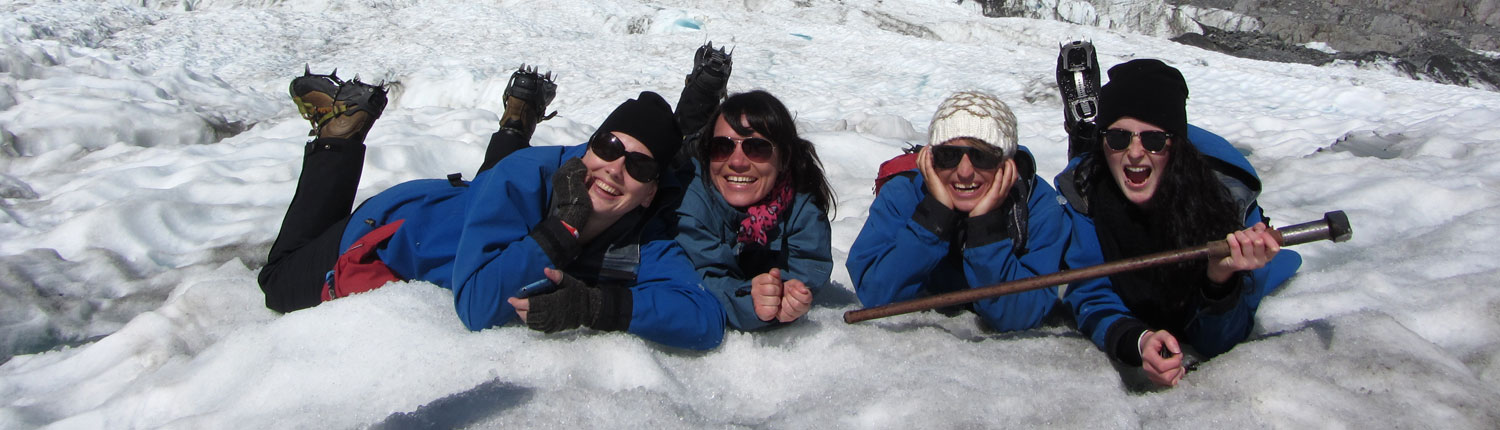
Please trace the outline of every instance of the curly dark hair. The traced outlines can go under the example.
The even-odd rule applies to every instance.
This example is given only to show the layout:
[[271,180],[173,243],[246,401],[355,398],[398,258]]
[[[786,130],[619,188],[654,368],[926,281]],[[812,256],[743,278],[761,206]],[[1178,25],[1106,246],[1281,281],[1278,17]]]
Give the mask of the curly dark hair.
[[[1176,232],[1167,242],[1157,246],[1169,246],[1158,251],[1201,245],[1209,241],[1221,239],[1230,232],[1241,230],[1244,214],[1238,212],[1238,208],[1202,153],[1184,136],[1173,136],[1168,149],[1169,156],[1165,172],[1149,204],[1151,212],[1170,216],[1157,216],[1152,219],[1163,231]],[[1117,187],[1104,156],[1108,150],[1103,146],[1104,140],[1101,136],[1092,156],[1086,158],[1089,179],[1093,178],[1088,187],[1094,189],[1101,186]]]
[[750,127],[745,127],[741,121],[725,121],[742,137],[758,132],[779,148],[778,166],[793,184],[796,192],[811,194],[815,205],[826,213],[834,211],[834,194],[827,180],[820,160],[812,143],[800,137],[797,132],[794,118],[784,104],[768,92],[760,90],[730,95],[713,113],[695,143],[693,154],[705,168],[709,165],[708,152],[705,145],[714,134],[714,128],[719,117],[734,118],[745,118]]
[[[1088,174],[1083,192],[1100,202],[1118,201],[1127,206],[1111,211],[1100,207],[1090,208],[1091,214],[1101,226],[1097,232],[1103,245],[1105,235],[1111,236],[1115,255],[1121,258],[1144,255],[1201,245],[1209,241],[1221,239],[1230,232],[1241,229],[1243,216],[1216,175],[1208,159],[1185,137],[1174,136],[1165,170],[1152,198],[1145,206],[1137,206],[1125,200],[1104,159],[1106,148],[1098,147],[1085,157],[1086,166],[1080,166]],[[1193,259],[1174,264],[1110,276],[1121,296],[1135,316],[1155,327],[1176,328],[1187,324],[1183,319],[1207,282],[1208,259]],[[1138,226],[1141,230],[1133,230],[1130,225]],[[1121,218],[1100,219],[1101,216]]]

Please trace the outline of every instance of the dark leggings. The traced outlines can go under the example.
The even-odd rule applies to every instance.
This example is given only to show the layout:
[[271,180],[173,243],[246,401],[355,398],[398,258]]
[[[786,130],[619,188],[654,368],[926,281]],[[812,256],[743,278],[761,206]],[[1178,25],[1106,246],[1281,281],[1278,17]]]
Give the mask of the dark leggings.
[[[266,307],[284,313],[316,306],[320,303],[326,275],[341,252],[342,235],[348,222],[361,175],[366,149],[362,139],[318,138],[306,145],[303,165],[296,191],[284,218],[280,231],[268,254],[267,263],[258,276],[258,281],[266,297]],[[528,145],[526,140],[513,133],[499,131],[493,135],[480,171],[487,170],[505,156]]]
[[503,129],[493,134],[487,149],[484,161],[478,172],[483,172],[492,167],[508,155],[518,150],[529,147],[529,137],[525,136],[513,131]]

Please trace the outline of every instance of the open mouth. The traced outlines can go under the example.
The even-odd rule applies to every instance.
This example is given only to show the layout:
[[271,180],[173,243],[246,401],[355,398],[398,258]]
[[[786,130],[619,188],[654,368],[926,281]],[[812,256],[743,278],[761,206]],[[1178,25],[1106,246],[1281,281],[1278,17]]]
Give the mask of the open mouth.
[[1124,167],[1125,179],[1133,185],[1143,185],[1150,177],[1152,173],[1152,169],[1150,167],[1138,166]]
[[953,190],[954,189],[961,192],[970,192],[980,189],[981,184],[977,183],[973,183],[959,184],[956,183],[952,185]]
[[732,184],[749,184],[758,181],[758,178],[745,176],[724,176],[724,179],[728,182]]
[[611,185],[604,181],[594,177],[593,182],[595,188],[606,194],[617,197],[623,195],[619,188]]

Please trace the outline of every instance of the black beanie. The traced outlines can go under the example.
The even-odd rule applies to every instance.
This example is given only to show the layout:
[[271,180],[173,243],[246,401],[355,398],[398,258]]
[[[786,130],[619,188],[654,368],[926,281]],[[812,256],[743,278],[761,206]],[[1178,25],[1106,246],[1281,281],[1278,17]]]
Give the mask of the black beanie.
[[635,138],[645,145],[651,152],[653,158],[661,163],[666,163],[672,160],[681,146],[683,138],[670,105],[657,92],[643,91],[634,99],[627,100],[616,108],[599,127],[598,133],[617,131]]
[[1156,59],[1137,59],[1110,68],[1108,72],[1110,81],[1101,88],[1099,113],[1095,121],[1101,131],[1122,117],[1132,117],[1159,127],[1181,138],[1185,138],[1187,134],[1187,122],[1185,104],[1188,97],[1188,89],[1182,74],[1176,69]]

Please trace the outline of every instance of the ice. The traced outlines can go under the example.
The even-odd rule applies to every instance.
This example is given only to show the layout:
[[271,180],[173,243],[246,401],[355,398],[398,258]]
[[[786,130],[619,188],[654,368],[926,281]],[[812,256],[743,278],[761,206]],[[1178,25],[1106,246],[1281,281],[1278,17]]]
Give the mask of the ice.
[[[1500,418],[1500,211],[1500,93],[1409,80],[1393,70],[1269,63],[1225,56],[1146,35],[1041,20],[983,17],[974,2],[875,0],[559,0],[555,2],[156,0],[144,2],[22,1],[0,7],[0,239],[0,428],[451,428],[693,428],[716,427],[819,428],[1493,428]],[[454,314],[450,291],[410,281],[282,316],[266,309],[255,279],[295,187],[308,127],[286,97],[288,80],[309,69],[392,86],[391,104],[372,130],[359,198],[410,179],[473,174],[503,108],[500,98],[509,75],[524,62],[558,74],[557,117],[538,124],[535,145],[580,144],[617,103],[648,89],[676,100],[696,47],[709,40],[735,50],[731,92],[765,88],[788,104],[804,137],[815,144],[839,203],[833,216],[834,280],[805,321],[767,333],[728,332],[722,346],[706,353],[671,349],[624,334],[580,331],[548,336],[516,325],[469,333]],[[1277,226],[1312,220],[1331,210],[1346,210],[1356,231],[1351,242],[1302,244],[1303,270],[1262,304],[1252,339],[1220,357],[1196,363],[1179,388],[1155,389],[1134,369],[1117,368],[1060,314],[1038,329],[1013,334],[988,331],[973,314],[918,313],[848,325],[841,314],[859,307],[843,262],[867,215],[877,165],[924,140],[933,109],[954,91],[977,89],[997,94],[1015,110],[1020,135],[1047,180],[1064,166],[1066,149],[1053,73],[1059,43],[1092,39],[1104,67],[1137,58],[1161,58],[1182,70],[1190,85],[1189,120],[1228,138],[1255,164],[1266,186],[1260,201]],[[1081,1],[1032,1],[1069,21],[1120,27],[1137,18],[1146,33],[1162,32],[1167,18],[1126,13],[1167,10],[1157,1],[1137,1],[1099,10]],[[1182,12],[1229,25],[1253,25],[1228,12],[1186,7]]]

